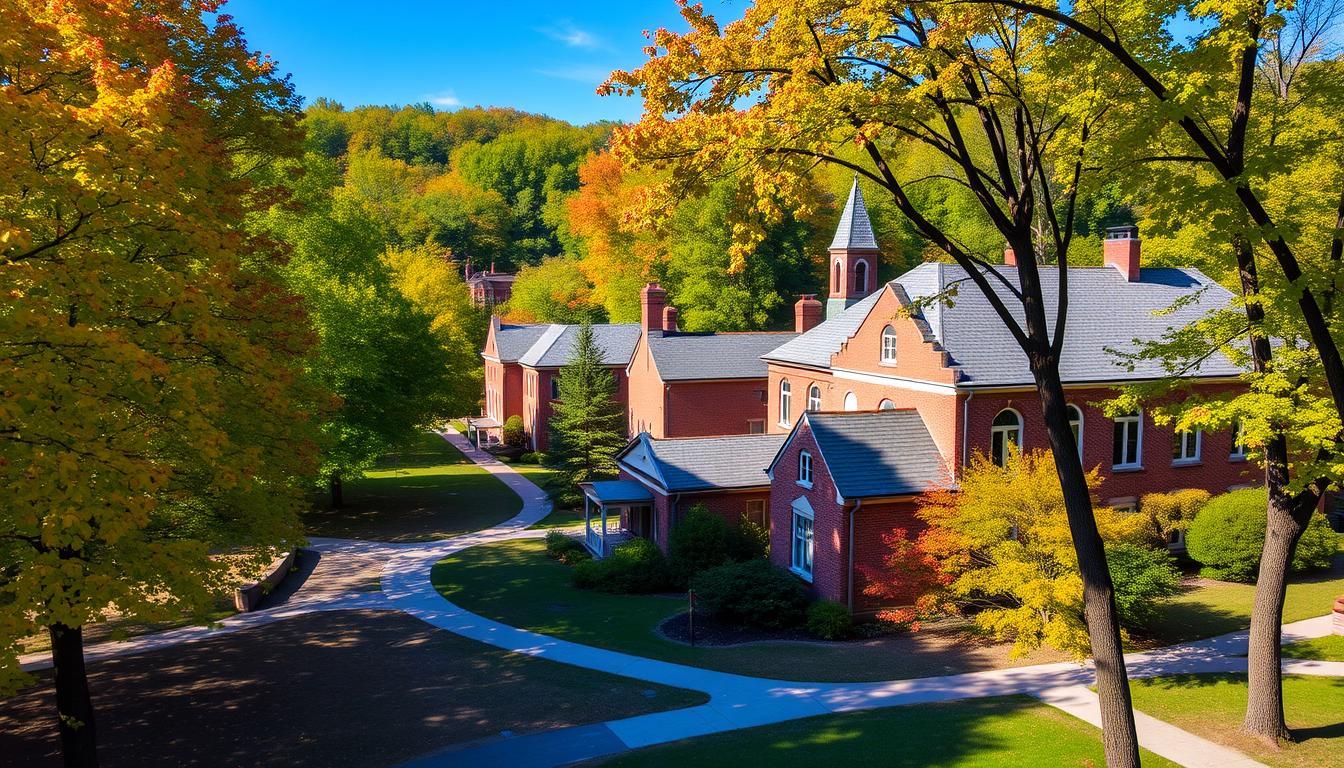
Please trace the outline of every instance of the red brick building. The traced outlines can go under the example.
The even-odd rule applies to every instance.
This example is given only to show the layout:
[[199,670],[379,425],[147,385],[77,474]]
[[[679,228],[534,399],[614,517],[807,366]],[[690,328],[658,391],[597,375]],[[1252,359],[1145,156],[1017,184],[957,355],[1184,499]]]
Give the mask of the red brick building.
[[506,302],[511,298],[512,286],[517,278],[515,274],[496,272],[493,262],[488,270],[472,273],[470,263],[466,262],[464,268],[464,276],[475,306],[490,309]]

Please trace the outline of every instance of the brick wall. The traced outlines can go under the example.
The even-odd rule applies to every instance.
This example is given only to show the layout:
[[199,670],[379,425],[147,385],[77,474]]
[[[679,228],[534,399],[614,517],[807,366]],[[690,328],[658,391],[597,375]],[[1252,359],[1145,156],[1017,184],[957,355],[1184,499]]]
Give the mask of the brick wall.
[[[523,379],[524,427],[531,438],[533,450],[544,452],[550,450],[550,436],[549,423],[554,411],[554,402],[551,397],[553,380],[558,380],[560,372],[557,368],[536,369],[526,368]],[[615,400],[623,406],[628,400],[628,379],[622,366],[612,366],[608,368],[612,373],[616,386]]]
[[[788,571],[791,565],[793,525],[793,503],[800,498],[806,498],[814,511],[814,546],[812,579],[808,586],[809,594],[816,598],[837,601],[844,601],[847,527],[846,513],[835,500],[836,494],[834,485],[808,429],[804,425],[776,462],[770,496],[771,540],[771,562]],[[797,484],[799,456],[804,449],[812,454],[813,483],[810,489]]]
[[667,436],[665,429],[665,402],[664,385],[658,373],[644,337],[640,338],[627,370],[628,376],[627,424],[631,436],[647,431],[652,437],[660,439]]
[[765,379],[750,379],[703,382],[673,382],[667,386],[664,432],[661,436],[674,438],[748,434],[750,420],[765,420],[767,405],[765,401],[767,383]]

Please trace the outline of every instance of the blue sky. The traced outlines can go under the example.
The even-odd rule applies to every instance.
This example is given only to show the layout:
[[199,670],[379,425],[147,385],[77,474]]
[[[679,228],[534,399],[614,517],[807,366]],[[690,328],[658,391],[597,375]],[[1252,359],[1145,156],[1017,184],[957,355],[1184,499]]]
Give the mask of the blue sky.
[[[582,123],[603,119],[635,120],[640,114],[640,102],[633,98],[596,96],[594,89],[613,68],[632,68],[644,61],[642,30],[666,27],[678,30],[685,28],[674,0],[591,0],[563,3],[532,0],[388,0],[353,2],[342,0],[230,0],[225,8],[242,26],[252,48],[272,55],[307,100],[323,95],[347,105],[430,102],[443,109],[471,105],[508,106]],[[741,14],[746,1],[706,0],[705,5],[723,19]]]

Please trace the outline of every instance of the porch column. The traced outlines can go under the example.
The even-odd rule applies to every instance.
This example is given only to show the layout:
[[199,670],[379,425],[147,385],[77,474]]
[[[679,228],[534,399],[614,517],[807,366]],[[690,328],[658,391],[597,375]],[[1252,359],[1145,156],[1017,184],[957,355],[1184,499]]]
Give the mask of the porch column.
[[590,500],[586,492],[584,495],[584,516],[585,542],[588,546],[592,547],[591,515],[590,508]]
[[606,552],[607,518],[607,507],[605,503],[600,504],[601,516],[601,557],[605,558]]

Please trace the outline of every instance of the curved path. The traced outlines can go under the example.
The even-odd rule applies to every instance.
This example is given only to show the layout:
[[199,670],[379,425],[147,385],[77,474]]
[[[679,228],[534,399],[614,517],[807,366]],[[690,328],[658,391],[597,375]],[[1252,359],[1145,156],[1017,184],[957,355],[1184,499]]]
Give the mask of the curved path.
[[[709,703],[695,707],[451,748],[413,762],[414,766],[553,766],[671,741],[812,716],[891,706],[1025,693],[1099,726],[1100,720],[1091,667],[1067,662],[917,679],[868,683],[790,682],[750,677],[666,662],[580,644],[511,627],[464,610],[440,595],[429,580],[433,566],[442,558],[470,547],[511,539],[542,537],[547,531],[529,528],[550,513],[550,503],[542,490],[508,466],[476,448],[455,431],[441,436],[522,498],[522,509],[516,516],[492,528],[442,541],[403,544],[314,538],[311,546],[322,555],[312,577],[290,599],[276,608],[235,616],[209,627],[192,627],[86,648],[87,660],[133,653],[261,625],[315,611],[373,608],[400,610],[441,629],[509,651],[709,694]],[[1127,668],[1132,678],[1189,673],[1244,671],[1245,631],[1156,651],[1127,655]],[[1189,768],[1260,765],[1241,754],[1136,712],[1141,744],[1149,750]],[[1330,616],[1284,625],[1284,643],[1329,634]],[[1286,673],[1344,676],[1344,662],[1284,661]],[[362,590],[360,575],[381,563],[381,592]],[[51,666],[45,653],[22,658],[26,670]]]

